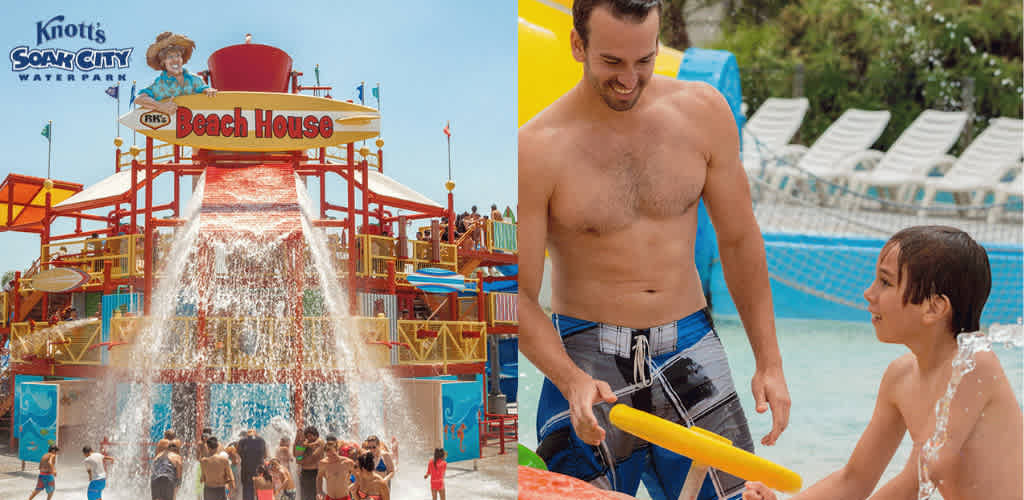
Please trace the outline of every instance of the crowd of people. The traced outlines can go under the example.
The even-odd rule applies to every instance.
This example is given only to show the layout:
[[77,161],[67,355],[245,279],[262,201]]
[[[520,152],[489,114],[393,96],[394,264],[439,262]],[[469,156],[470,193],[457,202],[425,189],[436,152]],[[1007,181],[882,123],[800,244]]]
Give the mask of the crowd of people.
[[[394,437],[388,445],[372,434],[361,442],[347,440],[331,435],[322,438],[314,425],[298,431],[294,440],[281,438],[276,449],[270,450],[265,440],[253,429],[241,432],[236,440],[224,446],[208,427],[204,431],[192,454],[183,451],[183,443],[171,429],[158,441],[149,465],[151,499],[156,500],[176,500],[185,479],[186,456],[191,454],[199,463],[198,492],[203,500],[389,500],[391,496],[391,483],[398,461],[398,443]],[[85,467],[90,481],[87,488],[87,500],[101,500],[106,484],[106,467],[115,460],[86,446],[83,450]],[[52,445],[40,461],[37,485],[28,500],[33,500],[40,492],[46,492],[48,500],[52,498],[56,484],[56,459],[60,449]],[[444,449],[438,448],[428,466],[425,478],[430,478],[430,488],[434,496],[445,500],[444,477],[446,466]]]

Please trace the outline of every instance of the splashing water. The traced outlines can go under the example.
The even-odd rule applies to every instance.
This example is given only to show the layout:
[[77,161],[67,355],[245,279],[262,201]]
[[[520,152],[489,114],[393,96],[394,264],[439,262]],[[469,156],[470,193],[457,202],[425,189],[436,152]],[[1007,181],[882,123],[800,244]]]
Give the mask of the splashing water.
[[935,407],[936,421],[933,435],[924,443],[918,463],[918,500],[930,500],[937,492],[937,485],[931,481],[927,464],[935,458],[941,448],[948,440],[948,428],[952,400],[961,381],[975,366],[974,358],[978,353],[986,351],[991,352],[993,344],[1001,344],[1016,348],[1024,348],[1024,328],[1021,324],[1013,325],[996,325],[991,326],[988,333],[980,332],[960,333],[957,338],[958,351],[952,362],[953,369],[946,392],[937,400]]
[[[97,415],[89,425],[95,435],[109,435],[114,445],[109,451],[115,460],[110,469],[109,499],[135,498],[149,487],[148,465],[143,457],[151,456],[151,429],[173,428],[184,443],[195,442],[197,413],[209,406],[205,422],[225,445],[246,428],[258,429],[272,457],[281,438],[295,439],[293,392],[301,388],[305,425],[317,426],[322,437],[330,434],[359,442],[372,433],[388,443],[390,436],[400,436],[404,456],[411,457],[427,453],[401,389],[389,370],[367,367],[368,347],[351,320],[347,291],[342,288],[323,229],[313,225],[315,210],[300,178],[294,176],[298,205],[283,209],[293,215],[297,207],[302,237],[297,239],[294,231],[280,231],[278,217],[264,217],[265,226],[251,216],[252,206],[263,206],[266,195],[218,185],[217,196],[230,201],[212,208],[204,205],[204,191],[211,192],[206,173],[200,179],[172,239],[163,272],[153,291],[152,308],[128,354],[129,385],[123,373],[102,382],[109,399],[117,402],[116,419]],[[179,497],[196,497],[198,469],[193,453],[185,454],[186,469]],[[259,373],[250,383],[226,383],[240,371]],[[396,475],[393,491],[406,491],[414,480]],[[208,231],[212,220],[230,221],[231,231]],[[154,404],[164,405],[170,421],[155,421]],[[181,378],[168,385],[167,372]],[[309,309],[301,318],[295,313]]]

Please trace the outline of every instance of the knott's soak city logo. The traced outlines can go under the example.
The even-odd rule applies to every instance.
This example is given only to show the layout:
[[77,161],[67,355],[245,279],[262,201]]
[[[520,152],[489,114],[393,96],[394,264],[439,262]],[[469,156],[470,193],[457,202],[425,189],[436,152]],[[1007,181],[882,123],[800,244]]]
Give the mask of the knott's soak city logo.
[[[100,23],[65,23],[65,16],[57,15],[46,21],[35,22],[35,48],[24,46],[18,46],[12,49],[9,54],[13,72],[17,74],[20,81],[30,81],[34,82],[47,81],[87,82],[94,81],[127,81],[127,73],[115,70],[128,70],[130,58],[134,48],[107,49],[87,47],[76,50],[68,50],[61,48],[40,48],[44,43],[56,40],[69,42],[81,39],[101,45],[107,43],[107,35]],[[46,70],[60,70],[55,72]]]

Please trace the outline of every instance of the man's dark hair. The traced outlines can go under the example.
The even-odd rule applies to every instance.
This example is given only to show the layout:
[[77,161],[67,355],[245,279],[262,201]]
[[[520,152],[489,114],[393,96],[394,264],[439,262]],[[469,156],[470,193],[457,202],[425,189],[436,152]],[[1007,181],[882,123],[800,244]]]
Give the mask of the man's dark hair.
[[218,449],[219,443],[218,439],[214,436],[211,436],[206,439],[206,446],[207,446],[209,450],[214,451]]
[[164,433],[164,438],[169,439],[174,439],[176,438],[176,434],[174,430],[167,429]]
[[336,442],[338,441],[338,437],[334,435],[329,435],[325,438],[325,442],[327,443]]
[[57,446],[50,446],[48,450],[49,453],[57,452],[59,451],[59,447]]
[[319,436],[319,432],[315,426],[309,426],[304,430],[304,434],[311,434],[318,438]]
[[92,449],[89,445],[85,446],[82,449],[83,454],[91,454],[93,450]]
[[607,5],[616,19],[625,20],[637,23],[645,21],[652,10],[657,10],[660,16],[661,10],[661,0],[574,0],[572,11],[574,28],[581,38],[586,49],[589,38],[589,19],[594,9]]
[[964,231],[947,226],[915,226],[900,231],[891,237],[882,250],[883,256],[893,249],[894,245],[898,246],[898,269],[897,284],[906,282],[902,303],[920,304],[929,297],[939,295],[947,297],[952,308],[951,325],[954,335],[964,332],[980,331],[980,318],[991,289],[991,272],[987,252]]

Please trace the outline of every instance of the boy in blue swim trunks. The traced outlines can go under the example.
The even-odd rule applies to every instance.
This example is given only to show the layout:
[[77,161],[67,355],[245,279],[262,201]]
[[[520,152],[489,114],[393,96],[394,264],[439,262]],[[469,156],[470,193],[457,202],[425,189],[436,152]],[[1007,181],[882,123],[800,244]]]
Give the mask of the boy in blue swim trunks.
[[[738,133],[731,111],[723,96],[705,83],[679,81],[654,75],[661,7],[659,0],[575,0],[573,7],[572,55],[583,65],[582,81],[519,130],[520,349],[547,378],[538,406],[538,451],[552,469],[609,489],[635,495],[641,479],[655,500],[678,498],[689,460],[615,430],[607,421],[608,404],[618,401],[686,425],[699,425],[730,438],[738,446],[753,451],[753,442],[735,390],[724,351],[708,315],[694,256],[699,202],[703,199],[715,228],[725,277],[748,335],[757,366],[751,385],[758,412],[772,411],[773,427],[760,443],[771,446],[787,425],[790,402],[776,338],[763,240],[752,210],[749,189],[740,159]],[[715,471],[705,483],[700,498],[738,495],[744,484],[738,479]],[[546,248],[551,256],[553,323],[538,301]]]
[[87,500],[102,500],[102,493],[106,485],[106,465],[113,462],[115,460],[98,452],[94,452],[90,446],[84,446],[82,450],[85,457],[83,461],[90,481],[87,488]]
[[55,463],[56,457],[59,452],[59,447],[55,446],[50,446],[47,453],[43,455],[39,463],[39,473],[36,487],[28,499],[31,500],[40,492],[44,490],[47,494],[47,500],[51,500],[55,489],[55,478],[56,474]]

